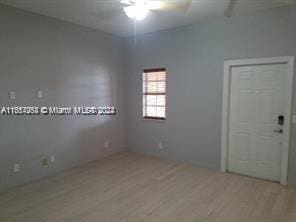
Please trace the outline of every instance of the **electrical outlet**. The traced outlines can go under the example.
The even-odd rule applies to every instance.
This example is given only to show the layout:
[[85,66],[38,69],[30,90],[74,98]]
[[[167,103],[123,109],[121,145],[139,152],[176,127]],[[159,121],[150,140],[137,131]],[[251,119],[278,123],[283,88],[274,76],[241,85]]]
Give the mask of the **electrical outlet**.
[[48,164],[48,159],[44,158],[43,160],[42,158],[42,164],[43,166],[47,166]]
[[16,92],[14,91],[10,91],[9,94],[9,98],[13,100],[16,98]]
[[163,145],[160,141],[158,144],[158,149],[163,149]]
[[109,143],[106,141],[104,144],[105,148],[108,148],[109,147]]
[[37,96],[38,98],[42,98],[43,96],[43,91],[39,90],[37,92]]
[[13,165],[13,171],[14,173],[18,173],[20,170],[20,164],[16,163]]
[[50,162],[53,163],[55,162],[55,156],[51,155],[53,156],[50,156]]

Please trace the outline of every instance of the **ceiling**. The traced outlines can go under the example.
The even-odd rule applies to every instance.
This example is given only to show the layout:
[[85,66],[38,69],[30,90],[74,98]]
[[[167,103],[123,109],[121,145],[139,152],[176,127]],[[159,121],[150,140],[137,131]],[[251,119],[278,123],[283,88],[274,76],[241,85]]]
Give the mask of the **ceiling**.
[[[129,36],[135,33],[146,33],[195,23],[203,20],[220,16],[223,16],[225,11],[228,7],[230,0],[192,0],[191,6],[187,12],[150,12],[145,20],[139,21],[135,24],[135,22],[127,17],[122,10],[113,11],[114,7],[119,5],[120,0],[0,0],[1,3],[32,12],[56,18],[96,29],[121,36]],[[240,14],[253,11],[264,10],[287,5],[289,0],[238,0],[233,14]],[[164,0],[168,2],[173,0]]]

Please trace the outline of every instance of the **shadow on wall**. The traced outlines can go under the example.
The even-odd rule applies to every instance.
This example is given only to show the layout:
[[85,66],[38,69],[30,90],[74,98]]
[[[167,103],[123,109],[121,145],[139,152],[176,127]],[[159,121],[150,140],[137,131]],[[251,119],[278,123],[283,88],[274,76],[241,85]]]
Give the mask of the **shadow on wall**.
[[[12,186],[23,183],[52,174],[61,170],[73,167],[83,163],[103,157],[116,151],[113,146],[107,148],[103,147],[106,141],[116,140],[119,133],[115,131],[118,127],[118,116],[95,116],[77,115],[61,116],[41,115],[39,116],[1,116],[1,123],[6,126],[4,134],[1,134],[1,146],[0,177],[0,190]],[[56,75],[56,84],[48,86],[43,98],[38,100],[28,93],[20,94],[17,100],[13,101],[7,101],[10,105],[19,106],[56,106],[60,107],[91,106],[116,106],[116,81],[113,81],[115,73],[109,73],[107,69],[99,67],[95,65],[86,65],[83,69],[74,64],[67,64],[67,70],[63,70],[63,75]],[[55,164],[46,166],[42,166],[42,160],[45,158],[49,159],[53,154],[55,157]],[[21,169],[19,173],[13,173],[12,168],[14,163],[20,163]],[[75,72],[71,69],[74,67]]]
[[[121,38],[73,24],[0,5],[0,25],[5,35],[0,35],[1,49],[0,53],[1,61],[0,101],[3,106],[56,106],[61,107],[84,106],[116,106],[119,114],[122,105],[123,95],[119,93],[124,90],[124,84],[121,80],[121,73],[124,69],[122,59],[122,42]],[[104,143],[107,139],[110,143],[110,150],[115,151],[121,151],[125,144],[123,120],[120,114],[113,117],[81,116],[0,116],[0,190],[47,176],[68,168],[102,157],[109,151],[105,151]],[[54,163],[44,167],[41,163],[44,158],[49,159],[54,154]],[[13,174],[12,169],[15,163],[20,163],[20,172]],[[16,98],[12,100],[8,98],[9,91],[16,91]],[[38,98],[36,94],[40,89],[43,93],[43,98]]]

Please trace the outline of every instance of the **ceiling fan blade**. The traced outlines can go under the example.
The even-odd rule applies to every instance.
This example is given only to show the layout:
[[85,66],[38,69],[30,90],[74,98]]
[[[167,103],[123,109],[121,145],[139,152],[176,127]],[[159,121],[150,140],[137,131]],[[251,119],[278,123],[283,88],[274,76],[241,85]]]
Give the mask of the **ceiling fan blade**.
[[146,3],[147,7],[149,10],[166,11],[175,11],[184,12],[188,10],[191,4],[191,0],[180,0],[162,1],[157,1],[151,0]]
[[133,3],[129,0],[120,0],[120,3],[124,5],[130,5]]
[[224,15],[229,18],[231,17],[233,13],[237,3],[238,3],[238,0],[229,0],[229,4],[227,9],[224,14]]

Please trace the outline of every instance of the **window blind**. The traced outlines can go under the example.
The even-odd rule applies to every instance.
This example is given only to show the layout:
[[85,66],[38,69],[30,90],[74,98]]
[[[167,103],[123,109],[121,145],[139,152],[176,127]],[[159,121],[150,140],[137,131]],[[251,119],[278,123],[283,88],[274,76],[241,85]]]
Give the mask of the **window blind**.
[[164,120],[166,117],[166,69],[162,68],[158,69],[145,69],[143,73],[143,116],[144,118],[153,119],[159,119]]

